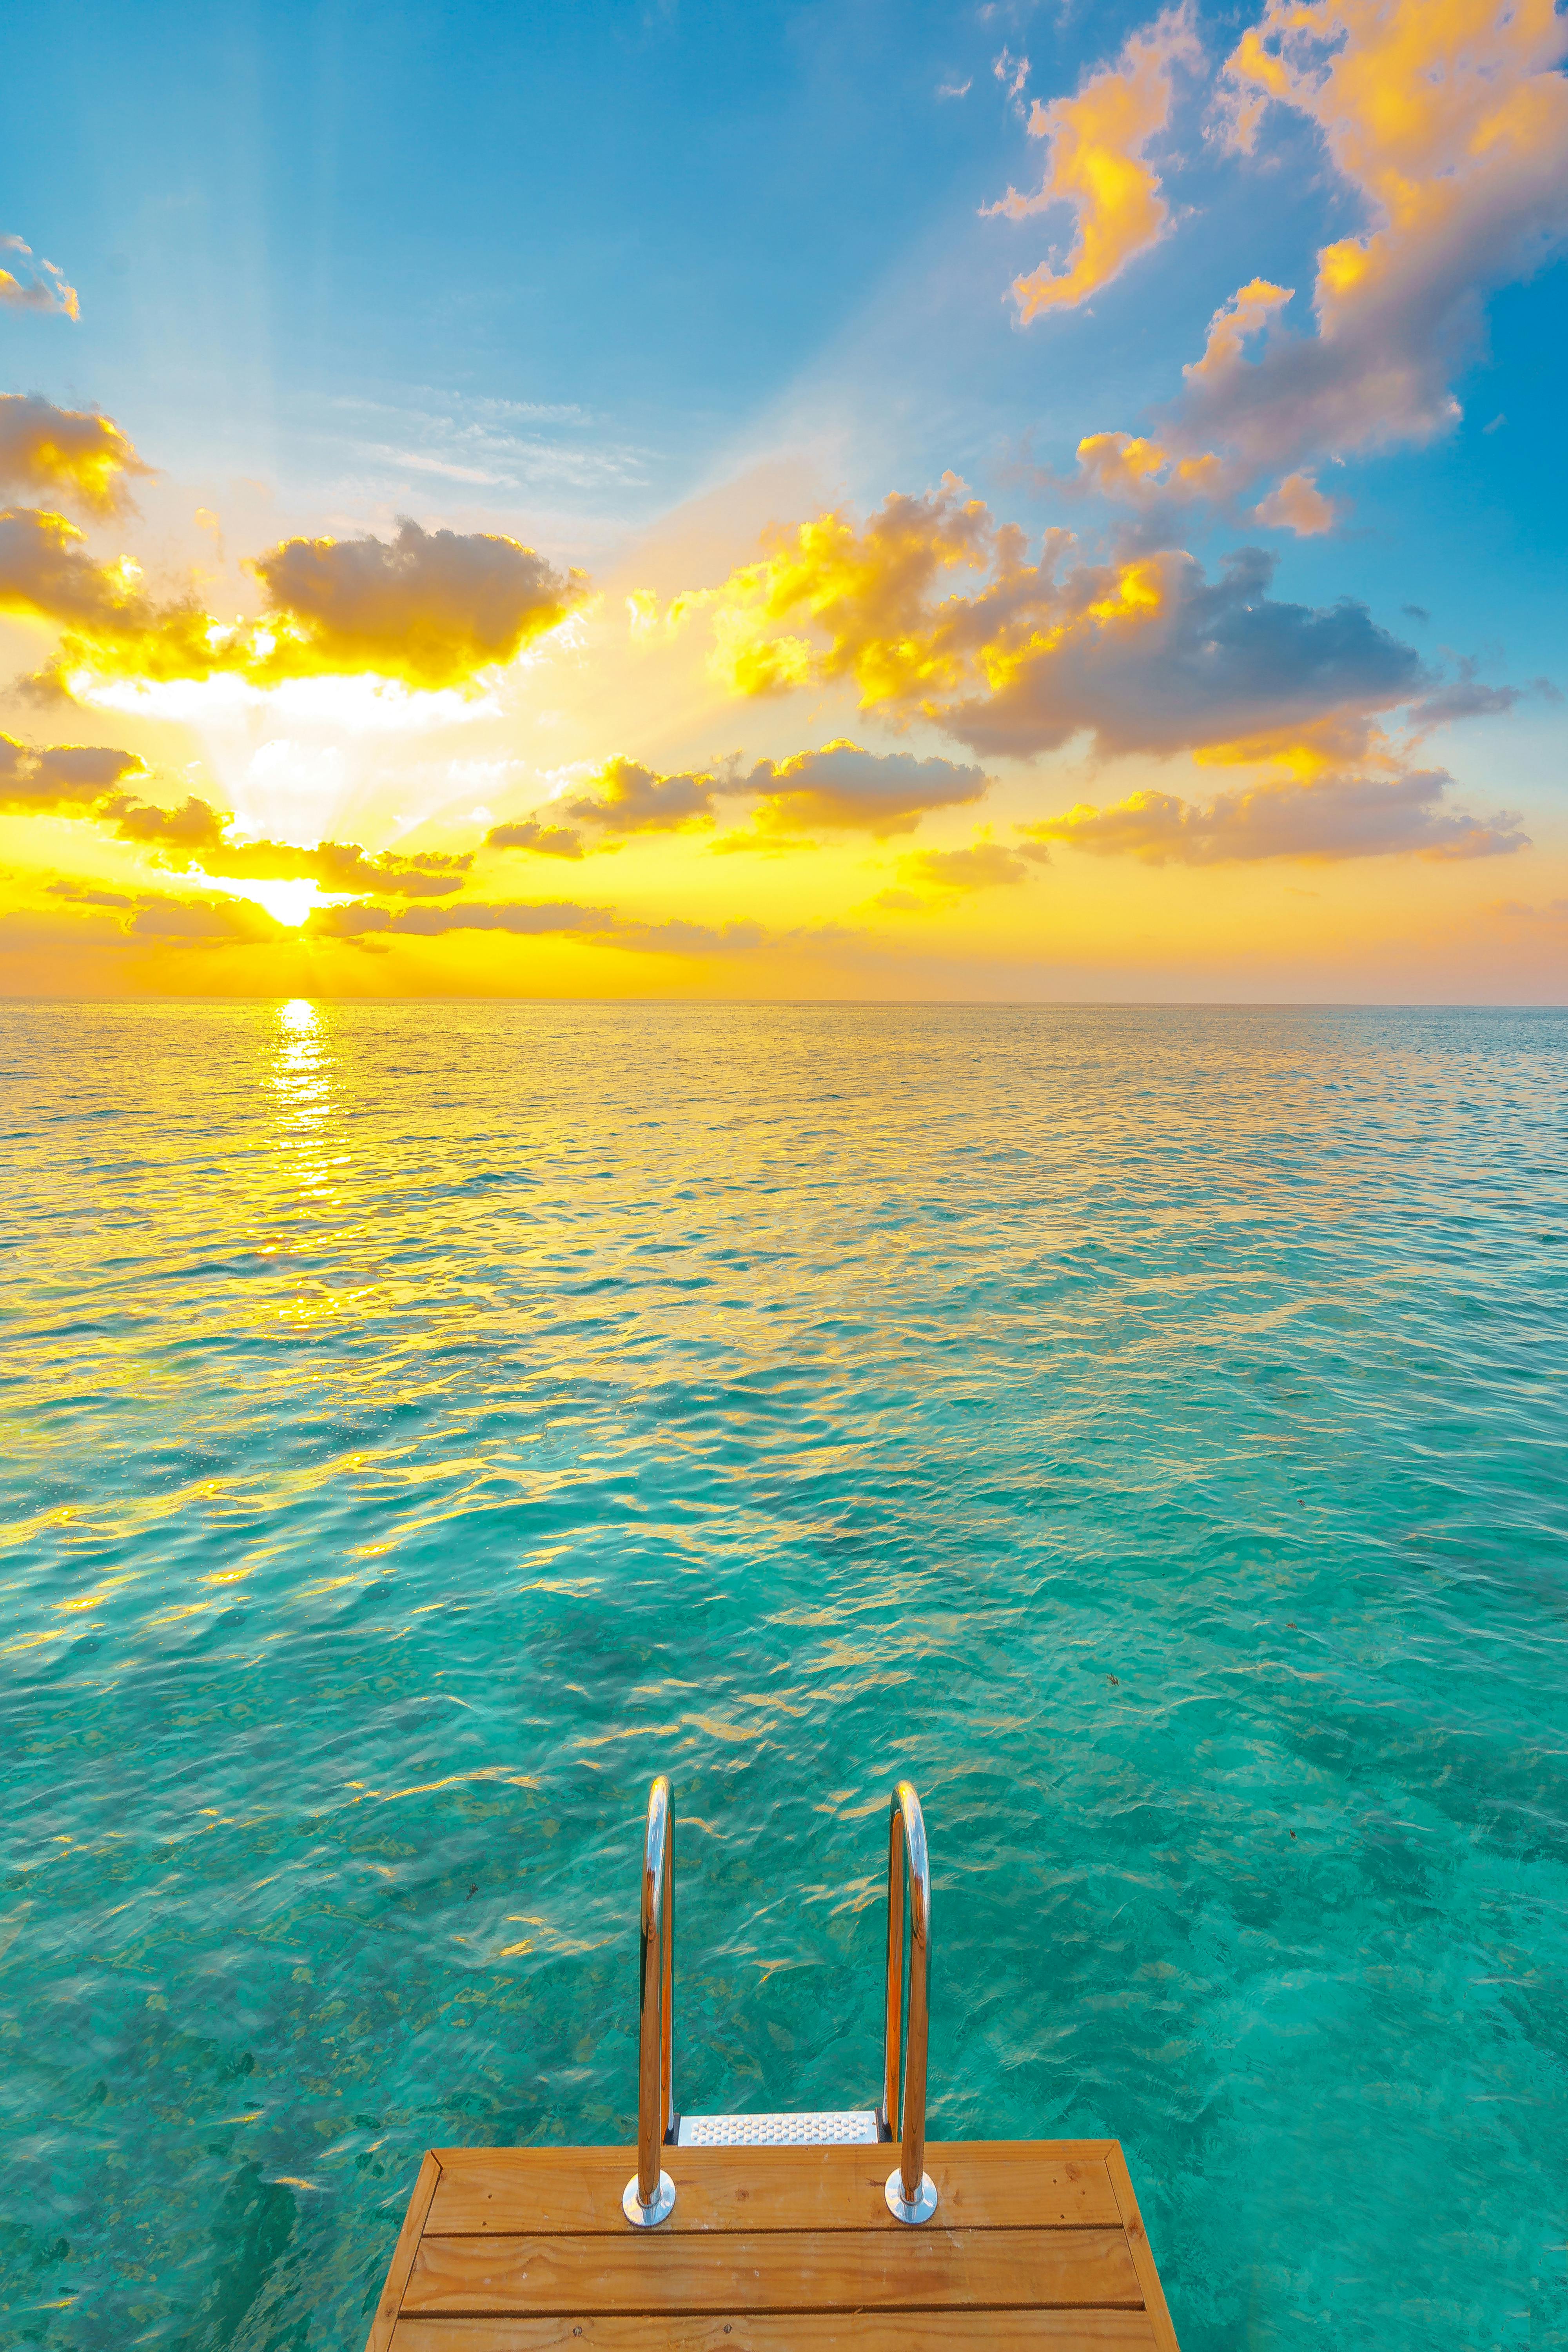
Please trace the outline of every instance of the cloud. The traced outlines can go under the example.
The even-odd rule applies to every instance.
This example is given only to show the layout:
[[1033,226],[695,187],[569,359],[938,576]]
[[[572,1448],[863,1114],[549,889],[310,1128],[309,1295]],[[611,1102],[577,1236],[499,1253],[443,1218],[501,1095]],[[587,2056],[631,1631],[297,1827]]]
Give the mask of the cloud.
[[127,477],[151,477],[153,472],[113,421],[97,412],[59,409],[38,394],[0,394],[0,492],[70,499],[94,516],[110,517],[123,511],[130,504]]
[[[901,861],[900,870],[910,881],[930,885],[950,892],[968,893],[998,887],[1014,886],[1026,879],[1032,867],[1050,863],[1051,852],[1045,844],[1030,840],[1016,849],[984,840],[953,851],[929,850],[914,854]],[[880,903],[910,903],[896,893],[882,893]]]
[[1211,453],[1179,457],[1155,441],[1119,432],[1096,434],[1079,440],[1076,453],[1080,484],[1113,499],[1138,504],[1168,502],[1173,505],[1218,499],[1228,486],[1222,459]]
[[1008,48],[1005,47],[993,62],[992,70],[1005,95],[1021,116],[1023,110],[1020,101],[1031,69],[1028,56],[1014,57]]
[[592,779],[589,792],[549,805],[573,819],[573,830],[541,822],[543,813],[491,829],[485,845],[577,858],[585,853],[579,826],[593,828],[598,838],[585,846],[614,846],[616,836],[708,828],[717,821],[720,799],[753,799],[756,830],[726,835],[718,845],[728,850],[788,848],[805,829],[863,830],[879,837],[912,831],[923,812],[977,800],[989,781],[981,768],[902,752],[877,755],[844,740],[778,762],[766,758],[746,771],[737,756],[704,771],[663,773],[626,758],[613,759]]
[[[117,918],[108,928],[108,936],[162,942],[181,940],[192,945],[268,943],[287,935],[272,917],[254,903],[182,897],[169,893],[141,891],[121,892],[64,877],[47,885],[48,895],[70,905]],[[61,946],[81,939],[86,927],[79,923],[56,924],[31,945]]]
[[1015,280],[1011,289],[1023,324],[1052,308],[1075,307],[1118,275],[1128,262],[1160,240],[1170,216],[1158,176],[1144,160],[1149,144],[1170,121],[1174,64],[1195,64],[1201,55],[1187,5],[1163,12],[1150,27],[1128,37],[1118,60],[1085,79],[1075,97],[1034,104],[1028,125],[1031,137],[1050,142],[1040,188],[1026,197],[1013,190],[984,212],[1019,220],[1059,203],[1073,208],[1078,233],[1065,268],[1056,269],[1049,261]]
[[959,83],[953,82],[938,84],[935,94],[939,100],[954,100],[966,96],[972,86],[972,78]]
[[[1047,530],[1039,560],[1031,565],[1022,531],[993,525],[987,509],[950,476],[935,494],[890,497],[861,531],[840,509],[773,537],[773,553],[684,605],[707,611],[714,629],[714,673],[742,693],[777,692],[784,683],[851,678],[865,707],[920,713],[981,754],[1034,755],[1087,732],[1102,751],[1169,751],[1317,726],[1331,716],[1386,709],[1407,700],[1428,682],[1418,657],[1350,599],[1322,609],[1279,602],[1268,595],[1274,559],[1257,548],[1238,550],[1211,581],[1197,560],[1178,548],[1125,554],[1097,563],[1077,560],[1071,533]],[[947,571],[962,567],[985,574],[974,593],[935,594]],[[776,632],[797,614],[815,625],[820,641]]]
[[[674,599],[668,616],[675,626],[697,612],[708,618],[714,637],[713,674],[738,693],[752,696],[785,692],[813,677],[856,677],[866,702],[891,699],[909,691],[916,678],[931,689],[959,677],[961,667],[945,649],[915,640],[929,637],[928,594],[942,573],[989,562],[995,538],[985,504],[963,498],[964,483],[947,473],[938,491],[919,499],[892,493],[860,532],[844,509],[831,509],[801,525],[763,534],[773,551],[764,561],[738,570],[722,586]],[[774,624],[797,612],[817,624],[829,638],[825,651],[798,636],[777,634]]]
[[762,945],[764,936],[760,925],[735,921],[717,927],[675,920],[650,922],[625,916],[613,908],[558,902],[463,902],[448,907],[415,907],[390,913],[384,908],[353,906],[318,909],[310,919],[308,929],[313,936],[342,940],[392,936],[431,938],[459,932],[499,933],[517,937],[568,936],[606,944],[633,952],[690,955],[744,952]]
[[541,824],[535,818],[493,826],[486,835],[483,846],[493,849],[522,849],[540,855],[579,860],[585,855],[580,834],[572,829]]
[[[1047,474],[1041,477],[1042,486],[1092,491],[1142,512],[1151,529],[1165,529],[1183,507],[1229,502],[1247,478],[1247,468],[1209,450],[1183,455],[1152,438],[1115,432],[1088,436],[1077,445],[1078,474],[1060,483]],[[1313,474],[1299,470],[1290,474],[1249,510],[1251,519],[1269,528],[1287,529],[1302,537],[1325,533],[1341,520],[1341,508],[1319,489]]]
[[100,821],[110,824],[121,838],[140,844],[153,844],[168,853],[167,862],[191,862],[199,852],[222,848],[227,816],[194,794],[174,809],[144,802],[134,794],[115,794],[102,801],[92,813]]
[[471,855],[431,852],[368,856],[358,844],[322,841],[311,847],[268,840],[237,841],[228,836],[234,816],[194,793],[171,809],[120,788],[147,773],[138,755],[107,747],[58,747],[37,751],[0,735],[0,810],[31,814],[56,814],[86,819],[111,829],[118,838],[153,850],[158,863],[177,871],[200,866],[216,878],[263,880],[309,879],[331,893],[413,898],[447,897],[461,888],[474,862]]
[[626,834],[683,829],[693,824],[712,823],[714,793],[725,788],[717,774],[692,772],[661,774],[635,761],[621,757],[611,759],[592,781],[592,790],[559,803],[564,814],[577,823],[595,824],[608,832]]
[[227,837],[233,816],[193,794],[173,810],[142,801],[131,794],[107,798],[93,813],[100,822],[111,824],[119,837],[155,848],[160,863],[186,870],[199,864],[215,876],[236,880],[309,880],[333,893],[425,898],[447,896],[460,889],[474,862],[471,854],[418,853],[405,857],[392,852],[370,857],[359,845],[322,840],[312,847],[267,840],[236,841]]
[[1233,374],[1244,358],[1247,341],[1266,328],[1275,315],[1293,299],[1294,290],[1258,278],[1238,289],[1211,317],[1204,352],[1198,361],[1187,364],[1182,373],[1191,384],[1222,381]]
[[1026,829],[1037,840],[1059,842],[1098,856],[1131,856],[1146,864],[1202,866],[1278,858],[1325,864],[1376,856],[1413,855],[1427,861],[1454,862],[1510,854],[1530,845],[1517,817],[1505,812],[1482,820],[1441,805],[1452,780],[1443,770],[1409,772],[1391,780],[1350,774],[1271,780],[1197,805],[1168,793],[1143,791],[1105,809],[1084,804]]
[[909,753],[873,754],[846,740],[778,762],[760,761],[746,778],[743,790],[762,795],[757,820],[766,829],[793,832],[806,829],[862,829],[881,837],[911,831],[926,811],[976,802],[989,783],[984,769],[933,757],[921,760]]
[[191,595],[160,604],[144,593],[135,564],[101,562],[87,552],[83,532],[58,514],[25,507],[0,513],[0,609],[44,619],[64,631],[61,661],[110,676],[171,680],[232,673],[261,687],[320,674],[374,674],[429,691],[465,684],[559,624],[585,592],[582,574],[560,575],[536,552],[500,535],[425,531],[414,521],[401,521],[395,540],[291,540],[253,561],[272,608],[262,622],[219,624]]
[[[1194,506],[1229,504],[1247,479],[1247,469],[1211,450],[1184,455],[1151,437],[1104,432],[1084,437],[1078,445],[1076,475],[1061,479],[1045,472],[1037,478],[1042,488],[1092,492],[1141,511],[1145,522],[1140,537],[1173,527],[1180,509]],[[1325,533],[1342,519],[1341,507],[1321,491],[1312,473],[1296,470],[1249,509],[1250,519],[1269,528],[1287,529],[1302,537]]]
[[1288,476],[1251,510],[1253,519],[1268,527],[1289,529],[1300,537],[1322,534],[1331,529],[1338,519],[1337,505],[1319,489],[1311,474],[1299,470]]
[[184,898],[160,894],[141,894],[124,928],[132,939],[181,940],[193,944],[264,944],[287,935],[274,919],[250,902]]
[[[0,306],[68,316],[74,321],[79,319],[79,303],[76,289],[66,282],[59,267],[41,257],[37,266],[27,268],[21,278],[5,268],[0,266]],[[26,263],[32,263],[32,249],[18,236],[0,236],[0,251],[19,257]]]
[[214,625],[193,598],[159,605],[141,592],[137,567],[125,562],[108,565],[86,552],[84,533],[60,515],[23,506],[0,512],[0,611],[24,614],[55,624],[65,632],[66,647],[75,658],[121,673],[161,678],[206,676],[218,665]]
[[106,747],[61,746],[37,750],[0,734],[0,810],[21,814],[79,813],[89,809],[127,777],[147,772],[138,754]]
[[1475,677],[1477,664],[1473,658],[1461,658],[1457,677],[1441,685],[1413,707],[1409,715],[1413,725],[1423,729],[1477,717],[1509,715],[1527,697],[1537,696],[1554,704],[1563,700],[1560,690],[1546,677],[1533,678],[1521,688],[1488,685]]
[[[1560,69],[1568,33],[1552,1],[1418,0],[1271,0],[1227,59],[1221,114],[1229,144],[1250,152],[1269,103],[1289,107],[1317,127],[1331,161],[1363,205],[1369,226],[1318,252],[1311,336],[1281,333],[1277,315],[1289,292],[1256,279],[1215,316],[1204,357],[1188,371],[1181,429],[1196,443],[1227,446],[1252,469],[1297,462],[1308,454],[1431,440],[1459,415],[1448,382],[1479,343],[1483,291],[1533,272],[1568,235],[1568,87]],[[1246,339],[1268,330],[1267,348],[1249,361]]]
[[574,571],[563,577],[537,552],[503,535],[426,530],[405,517],[390,543],[370,535],[350,541],[293,539],[250,563],[288,632],[271,651],[258,646],[257,674],[264,678],[299,676],[308,669],[348,673],[370,671],[432,689],[461,684],[485,667],[510,662],[523,646],[558,625],[585,592],[586,582]]

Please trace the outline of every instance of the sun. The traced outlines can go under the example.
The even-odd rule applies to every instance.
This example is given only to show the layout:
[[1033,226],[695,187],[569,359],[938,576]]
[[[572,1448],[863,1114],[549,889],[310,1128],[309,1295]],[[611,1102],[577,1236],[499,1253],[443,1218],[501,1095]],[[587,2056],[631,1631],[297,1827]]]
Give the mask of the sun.
[[287,928],[299,929],[317,908],[349,903],[353,894],[323,893],[312,879],[238,880],[208,874],[197,866],[190,869],[193,878],[223,894],[259,905],[276,922]]

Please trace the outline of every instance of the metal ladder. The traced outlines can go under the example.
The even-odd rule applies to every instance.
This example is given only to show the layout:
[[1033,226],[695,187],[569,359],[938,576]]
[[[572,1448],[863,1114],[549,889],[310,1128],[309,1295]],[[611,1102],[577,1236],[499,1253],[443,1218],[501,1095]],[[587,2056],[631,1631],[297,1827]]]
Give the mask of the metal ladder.
[[[896,2219],[913,2225],[928,2221],[937,2209],[937,2189],[923,2169],[929,2018],[931,1884],[925,1830],[919,1798],[911,1782],[900,1780],[893,1793],[889,1816],[885,2031],[882,2098],[879,2109],[729,2116],[677,2116],[673,2089],[672,2050],[674,1905],[673,1811],[669,1780],[662,1775],[651,1783],[641,1876],[637,2169],[623,2191],[623,2211],[635,2227],[651,2228],[667,2219],[676,2203],[676,2185],[660,2166],[660,2147],[900,2142],[900,2160],[886,2182],[886,2202]],[[907,2046],[903,2016],[906,1865],[909,1895],[910,1993]]]

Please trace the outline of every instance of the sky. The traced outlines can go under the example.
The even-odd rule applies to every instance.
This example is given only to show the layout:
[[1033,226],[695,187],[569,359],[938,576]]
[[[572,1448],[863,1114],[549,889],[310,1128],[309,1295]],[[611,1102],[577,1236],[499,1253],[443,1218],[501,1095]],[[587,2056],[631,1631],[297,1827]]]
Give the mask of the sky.
[[12,23],[0,213],[0,992],[10,995],[1561,1003],[1568,997],[1568,563],[1561,383],[1568,352],[1568,22],[1542,0],[1273,0],[1242,8],[989,5],[410,6],[58,4]]

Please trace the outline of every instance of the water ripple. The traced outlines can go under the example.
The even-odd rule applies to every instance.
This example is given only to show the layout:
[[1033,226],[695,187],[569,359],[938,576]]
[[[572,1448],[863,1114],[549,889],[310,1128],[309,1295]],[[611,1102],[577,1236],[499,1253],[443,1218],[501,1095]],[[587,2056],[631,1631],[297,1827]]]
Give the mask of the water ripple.
[[678,2095],[699,2109],[868,2101],[879,2071],[881,1812],[897,1771],[919,1780],[935,1854],[932,2130],[1123,2138],[1187,2352],[1568,2343],[1568,2299],[1549,2150],[1568,2143],[1564,1015],[1531,1013],[36,1005],[5,1011],[6,1347],[0,1361],[7,1849],[0,1897],[0,2084],[10,2148],[0,2253],[5,2340],[72,2352],[333,2352],[362,2338],[420,2147],[428,2142],[625,2139],[632,2130],[634,1856],[648,1775],[675,1777],[680,1865]]

